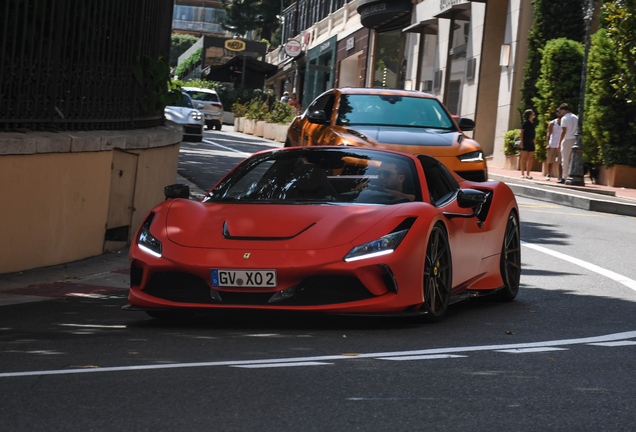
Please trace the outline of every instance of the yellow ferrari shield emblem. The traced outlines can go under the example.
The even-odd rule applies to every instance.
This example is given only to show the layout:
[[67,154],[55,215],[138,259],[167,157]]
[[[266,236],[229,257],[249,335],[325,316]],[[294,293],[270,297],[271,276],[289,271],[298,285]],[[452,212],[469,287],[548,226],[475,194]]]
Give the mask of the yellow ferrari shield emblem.
[[245,259],[249,259],[251,255],[251,253],[245,253],[243,257]]

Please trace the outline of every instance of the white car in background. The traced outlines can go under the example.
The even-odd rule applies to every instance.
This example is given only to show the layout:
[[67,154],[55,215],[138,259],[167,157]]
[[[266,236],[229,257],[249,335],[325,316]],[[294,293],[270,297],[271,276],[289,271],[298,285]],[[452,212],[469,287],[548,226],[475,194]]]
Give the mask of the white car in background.
[[200,109],[204,115],[206,124],[209,130],[213,128],[220,131],[222,129],[223,117],[223,106],[218,95],[215,90],[190,87],[183,87],[182,91],[188,94],[193,99],[194,103],[204,105]]
[[182,125],[184,134],[184,141],[188,141],[201,142],[203,138],[203,128],[205,124],[204,115],[196,108],[200,108],[203,105],[197,104],[196,107],[188,94],[184,93],[181,101],[169,106],[166,106],[164,112],[165,118]]

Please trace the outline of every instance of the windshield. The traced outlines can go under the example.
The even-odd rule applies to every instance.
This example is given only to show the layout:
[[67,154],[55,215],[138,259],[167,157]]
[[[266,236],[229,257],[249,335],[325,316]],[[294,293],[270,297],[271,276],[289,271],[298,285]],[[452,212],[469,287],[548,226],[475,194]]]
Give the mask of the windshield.
[[338,112],[337,124],[344,126],[364,125],[381,126],[394,126],[419,127],[456,130],[452,120],[437,99],[394,95],[369,95],[345,94],[340,97]]
[[176,101],[172,106],[174,106],[190,108],[194,109],[194,107],[192,101],[189,96],[185,93],[182,93],[183,97],[180,101]]
[[417,200],[421,201],[421,194],[414,163],[410,158],[396,154],[358,149],[308,149],[283,150],[257,155],[247,159],[210,192],[203,202],[228,202],[298,204],[314,204],[318,203],[341,204],[395,204]]
[[189,96],[194,100],[198,101],[211,102],[218,102],[219,100],[217,95],[216,94],[198,91],[188,91]]

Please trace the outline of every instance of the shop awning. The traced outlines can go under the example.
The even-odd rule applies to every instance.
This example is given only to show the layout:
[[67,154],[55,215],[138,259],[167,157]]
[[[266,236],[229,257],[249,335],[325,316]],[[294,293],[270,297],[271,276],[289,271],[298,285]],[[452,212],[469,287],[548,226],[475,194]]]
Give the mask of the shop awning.
[[438,21],[437,17],[432,19],[425,20],[418,22],[420,23],[415,23],[407,27],[402,30],[403,32],[416,33],[420,33],[434,35],[438,34]]

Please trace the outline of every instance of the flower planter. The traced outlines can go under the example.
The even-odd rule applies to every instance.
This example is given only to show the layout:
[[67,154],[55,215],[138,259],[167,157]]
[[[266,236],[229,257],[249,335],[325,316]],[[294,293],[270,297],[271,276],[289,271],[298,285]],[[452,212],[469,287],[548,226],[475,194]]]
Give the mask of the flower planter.
[[289,125],[285,124],[280,124],[276,125],[276,130],[275,141],[283,143],[286,141],[288,128],[289,128]]
[[244,120],[243,129],[243,133],[253,135],[254,133],[255,123],[257,123],[253,120],[246,119]]
[[239,117],[234,119],[234,131],[237,132],[243,132],[244,126],[245,117]]
[[266,122],[264,121],[256,121],[255,124],[253,134],[254,136],[263,137],[264,135],[264,127]]
[[503,168],[507,170],[519,170],[519,163],[520,155],[518,154],[516,155],[506,155],[505,158],[504,166]]
[[265,123],[264,128],[264,132],[263,136],[265,139],[274,140],[276,136],[276,126],[278,125],[271,123]]
[[615,165],[611,167],[601,167],[599,178],[600,184],[615,187],[636,188],[636,168],[623,165]]

